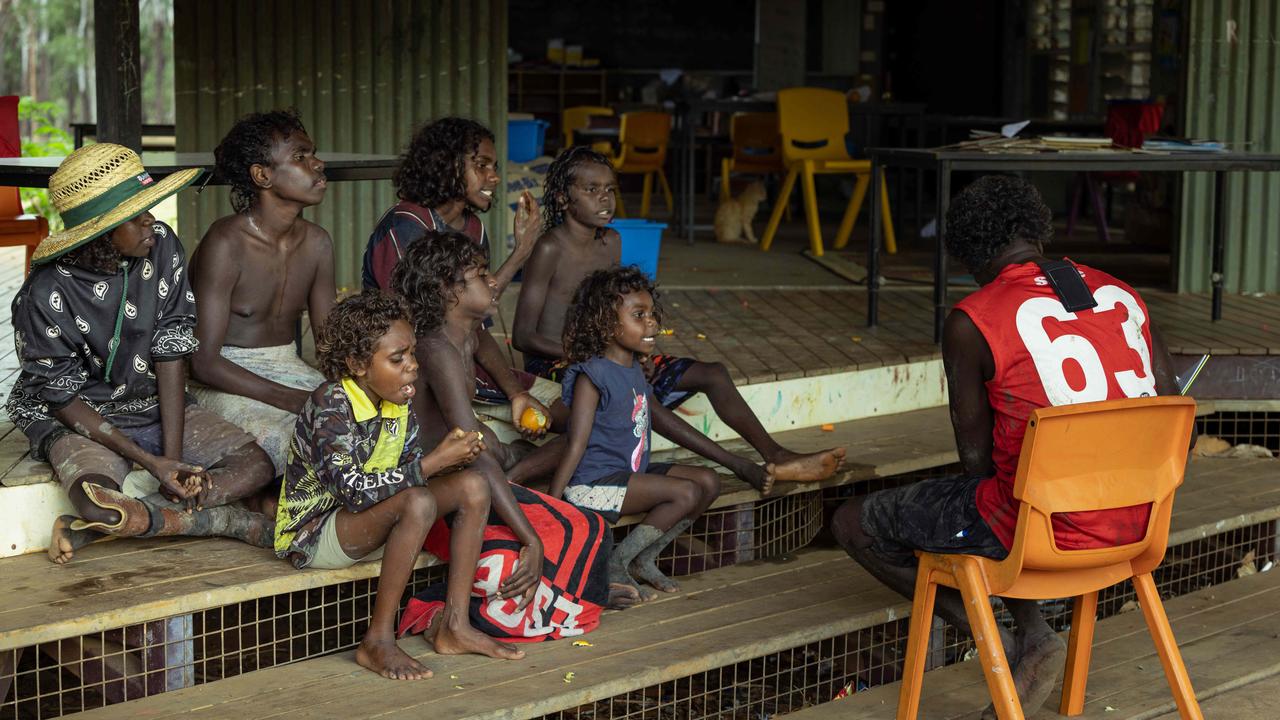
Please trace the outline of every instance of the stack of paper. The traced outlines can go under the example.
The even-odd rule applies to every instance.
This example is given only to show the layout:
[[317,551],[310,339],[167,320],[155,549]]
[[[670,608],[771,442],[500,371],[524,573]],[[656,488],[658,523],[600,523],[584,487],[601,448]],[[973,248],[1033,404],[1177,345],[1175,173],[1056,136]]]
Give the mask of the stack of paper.
[[1110,149],[1113,141],[1109,138],[1076,137],[1064,136],[1044,136],[1039,139],[1049,149],[1065,151],[1081,151]]

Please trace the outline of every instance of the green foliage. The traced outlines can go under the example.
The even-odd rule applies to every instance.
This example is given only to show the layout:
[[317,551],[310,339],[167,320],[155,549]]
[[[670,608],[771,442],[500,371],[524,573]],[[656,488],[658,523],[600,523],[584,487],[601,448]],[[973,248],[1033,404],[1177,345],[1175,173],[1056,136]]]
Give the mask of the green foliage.
[[[65,111],[57,102],[39,102],[30,97],[20,97],[18,113],[20,124],[24,121],[30,122],[31,134],[21,139],[21,152],[24,157],[66,156],[73,151],[73,136],[61,127],[59,120]],[[62,230],[62,222],[52,205],[47,190],[38,188],[23,188],[20,193],[26,211],[44,216],[49,222],[51,232]]]

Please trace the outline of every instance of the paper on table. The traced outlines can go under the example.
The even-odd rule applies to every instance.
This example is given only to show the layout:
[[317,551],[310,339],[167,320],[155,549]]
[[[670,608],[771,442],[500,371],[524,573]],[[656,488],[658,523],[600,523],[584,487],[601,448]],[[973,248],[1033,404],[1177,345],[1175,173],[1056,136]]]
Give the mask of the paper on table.
[[1019,132],[1030,124],[1030,120],[1025,120],[1023,121],[1006,124],[1001,127],[1001,135],[1007,138],[1014,138]]

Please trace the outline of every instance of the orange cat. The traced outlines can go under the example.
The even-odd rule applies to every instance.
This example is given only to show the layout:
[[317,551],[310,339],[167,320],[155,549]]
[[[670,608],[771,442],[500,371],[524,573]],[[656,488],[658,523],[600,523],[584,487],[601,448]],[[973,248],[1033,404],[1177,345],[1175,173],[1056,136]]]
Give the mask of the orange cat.
[[[758,243],[751,226],[751,222],[759,207],[766,197],[764,186],[759,182],[753,182],[736,198],[722,202],[717,209],[714,220],[714,231],[717,242],[728,243],[745,242]],[[741,239],[745,234],[745,240]]]

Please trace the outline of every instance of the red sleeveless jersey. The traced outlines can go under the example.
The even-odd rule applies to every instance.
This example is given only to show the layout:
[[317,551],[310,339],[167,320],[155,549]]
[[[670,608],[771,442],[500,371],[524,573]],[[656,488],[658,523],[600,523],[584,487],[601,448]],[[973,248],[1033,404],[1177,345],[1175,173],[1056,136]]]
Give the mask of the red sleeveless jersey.
[[[1074,313],[1067,312],[1036,263],[1028,263],[1005,267],[994,281],[962,300],[955,308],[967,314],[985,337],[994,359],[994,374],[986,386],[994,417],[992,458],[996,474],[978,485],[976,501],[979,512],[1006,547],[1011,546],[1019,507],[1012,494],[1025,429],[1030,413],[1039,407],[1155,395],[1149,316],[1143,299],[1127,284],[1101,271],[1077,264],[1078,270],[1097,302],[1097,307]],[[1122,545],[1140,539],[1146,531],[1149,505],[1104,511],[1055,514],[1053,522],[1056,545],[1065,550]]]

